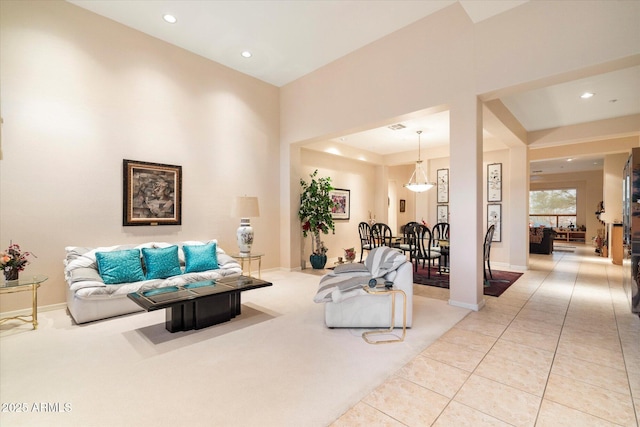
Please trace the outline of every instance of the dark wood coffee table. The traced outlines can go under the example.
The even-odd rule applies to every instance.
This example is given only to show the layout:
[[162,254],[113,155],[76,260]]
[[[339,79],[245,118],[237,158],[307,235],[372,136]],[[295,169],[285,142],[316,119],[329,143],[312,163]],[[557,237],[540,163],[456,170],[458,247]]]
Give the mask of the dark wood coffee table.
[[184,285],[138,291],[127,295],[134,302],[147,311],[166,309],[166,318],[165,327],[170,332],[184,331],[203,328],[231,320],[241,313],[241,292],[273,285],[272,283],[251,277],[243,276],[234,277],[191,283]]

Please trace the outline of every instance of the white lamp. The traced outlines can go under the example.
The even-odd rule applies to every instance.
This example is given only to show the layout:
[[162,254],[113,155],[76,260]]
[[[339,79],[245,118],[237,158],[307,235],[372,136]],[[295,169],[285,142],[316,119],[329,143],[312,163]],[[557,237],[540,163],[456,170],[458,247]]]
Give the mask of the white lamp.
[[259,217],[259,212],[258,197],[235,197],[232,209],[232,215],[241,218],[240,226],[237,230],[237,239],[240,253],[250,253],[254,238],[254,234],[253,229],[250,224],[250,217]]
[[420,136],[423,131],[417,131],[419,139],[419,154],[418,159],[416,163],[416,167],[408,183],[403,186],[413,192],[423,192],[433,188],[435,184],[428,181],[427,176],[422,166],[422,162],[420,158]]

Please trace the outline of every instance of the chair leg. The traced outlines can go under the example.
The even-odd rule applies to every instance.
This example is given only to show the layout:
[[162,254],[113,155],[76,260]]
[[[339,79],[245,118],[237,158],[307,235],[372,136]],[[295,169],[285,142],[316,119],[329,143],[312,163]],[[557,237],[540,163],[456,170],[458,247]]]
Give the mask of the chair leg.
[[489,276],[492,280],[493,278],[490,265],[490,260],[487,260],[487,267],[489,272]]
[[361,264],[363,260],[364,249],[361,249],[361,253],[360,262]]

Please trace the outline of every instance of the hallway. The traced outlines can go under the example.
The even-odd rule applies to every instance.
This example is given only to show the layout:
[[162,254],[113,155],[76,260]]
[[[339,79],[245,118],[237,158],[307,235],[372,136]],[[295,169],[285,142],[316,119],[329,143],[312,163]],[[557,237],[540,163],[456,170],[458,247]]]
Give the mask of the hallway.
[[[551,255],[531,255],[529,270],[499,298],[487,297],[487,304],[482,310],[469,315],[337,420],[332,426],[336,427],[360,425],[379,426],[638,426],[640,417],[640,318],[630,313],[629,302],[622,288],[622,267],[613,265],[610,260],[596,256],[591,245],[561,246]],[[449,290],[414,284],[415,294],[447,300]]]

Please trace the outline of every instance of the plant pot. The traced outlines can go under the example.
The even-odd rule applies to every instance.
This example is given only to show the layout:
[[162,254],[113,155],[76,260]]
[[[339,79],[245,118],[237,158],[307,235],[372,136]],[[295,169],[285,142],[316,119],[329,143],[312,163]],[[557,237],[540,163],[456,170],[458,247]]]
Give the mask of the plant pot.
[[310,256],[310,261],[313,268],[314,269],[323,269],[326,264],[327,260],[327,256],[325,255],[321,255],[313,254],[311,255]]
[[19,279],[19,270],[16,268],[10,268],[4,270],[4,274],[6,282],[7,281],[14,281]]

